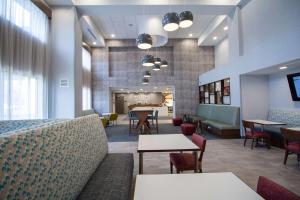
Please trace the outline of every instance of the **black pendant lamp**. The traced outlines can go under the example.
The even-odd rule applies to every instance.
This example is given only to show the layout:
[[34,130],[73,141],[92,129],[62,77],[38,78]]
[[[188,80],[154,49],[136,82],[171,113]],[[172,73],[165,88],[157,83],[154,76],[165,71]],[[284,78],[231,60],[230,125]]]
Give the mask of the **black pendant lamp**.
[[168,67],[168,62],[165,60],[164,59],[161,63],[161,67]]
[[143,78],[142,83],[143,84],[145,84],[143,85],[149,84],[149,79],[147,78]]
[[151,72],[147,70],[147,71],[144,72],[144,78],[150,78],[151,76]]
[[150,67],[154,66],[154,57],[151,55],[146,55],[142,57],[142,61],[141,61],[143,66],[147,66],[146,67],[148,66]]
[[159,64],[155,64],[153,67],[154,72],[155,71],[159,71],[160,69],[160,65]]
[[138,48],[143,49],[150,49],[152,46],[152,39],[151,35],[145,33],[138,35],[138,38],[136,40],[136,41]]
[[178,14],[174,12],[170,12],[170,13],[165,14],[162,20],[162,24],[165,31],[169,31],[168,32],[177,30],[179,27],[179,23],[180,19]]
[[155,57],[154,60],[154,64],[161,64],[161,59],[159,57]]
[[190,27],[193,23],[193,16],[192,12],[188,11],[184,11],[180,13],[179,16],[180,20],[179,25],[180,28],[186,28]]

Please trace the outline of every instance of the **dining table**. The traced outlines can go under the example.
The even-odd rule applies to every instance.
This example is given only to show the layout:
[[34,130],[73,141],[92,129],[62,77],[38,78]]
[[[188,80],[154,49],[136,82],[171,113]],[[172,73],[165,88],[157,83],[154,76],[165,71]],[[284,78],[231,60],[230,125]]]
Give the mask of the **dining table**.
[[138,118],[138,122],[136,126],[136,130],[138,131],[141,130],[141,133],[145,133],[147,132],[149,133],[151,128],[150,125],[149,121],[147,119],[148,115],[152,114],[153,112],[153,110],[147,109],[143,110],[139,109],[137,110],[131,110],[132,113]]

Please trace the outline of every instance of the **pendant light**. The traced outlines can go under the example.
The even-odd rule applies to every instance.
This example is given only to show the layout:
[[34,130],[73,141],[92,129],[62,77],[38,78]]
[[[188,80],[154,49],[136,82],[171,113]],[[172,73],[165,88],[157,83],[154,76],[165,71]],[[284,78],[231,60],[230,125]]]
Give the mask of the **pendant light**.
[[147,78],[143,78],[142,83],[143,84],[145,84],[143,85],[149,84],[149,79]]
[[161,64],[161,59],[159,57],[155,57],[154,60],[154,64]]
[[151,72],[147,70],[147,71],[144,72],[144,78],[150,78],[151,76]]
[[151,67],[154,66],[154,57],[151,55],[146,55],[142,57],[142,65],[147,67],[147,66]]
[[162,23],[164,30],[169,32],[177,30],[179,27],[179,23],[180,19],[178,14],[174,12],[170,12],[166,14],[165,14],[162,20]]
[[193,16],[192,12],[188,11],[184,11],[180,13],[179,16],[180,20],[179,25],[180,28],[186,28],[190,27],[193,23]]
[[160,69],[160,65],[156,64],[153,66],[153,70],[155,71],[159,71]]
[[144,33],[143,34],[139,34],[137,39],[136,40],[136,41],[138,48],[143,49],[150,49],[152,47],[152,43],[153,44],[151,35]]
[[161,63],[161,67],[168,67],[168,62],[165,60],[164,59]]

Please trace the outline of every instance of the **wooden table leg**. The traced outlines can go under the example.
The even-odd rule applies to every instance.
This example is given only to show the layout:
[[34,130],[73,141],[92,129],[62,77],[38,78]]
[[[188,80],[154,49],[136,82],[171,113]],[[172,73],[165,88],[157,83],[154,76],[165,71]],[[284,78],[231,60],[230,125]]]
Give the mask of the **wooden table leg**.
[[143,174],[143,152],[139,152],[139,174]]
[[194,151],[193,154],[194,152],[194,157],[195,161],[194,159],[195,165],[195,169],[194,171],[196,174],[199,170],[198,169],[198,151]]

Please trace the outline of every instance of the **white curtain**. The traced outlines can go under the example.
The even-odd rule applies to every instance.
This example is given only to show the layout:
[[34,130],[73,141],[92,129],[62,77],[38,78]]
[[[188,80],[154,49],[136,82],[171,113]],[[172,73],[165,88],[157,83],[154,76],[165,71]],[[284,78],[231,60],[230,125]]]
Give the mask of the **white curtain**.
[[42,118],[46,116],[45,95],[47,79],[47,73],[49,60],[48,51],[48,43],[49,21],[46,15],[29,0],[1,0],[0,3],[0,119],[27,119]]
[[82,48],[82,61],[83,73],[83,77],[82,96],[82,109],[85,110],[91,109],[91,55],[89,51],[88,51],[84,48]]

